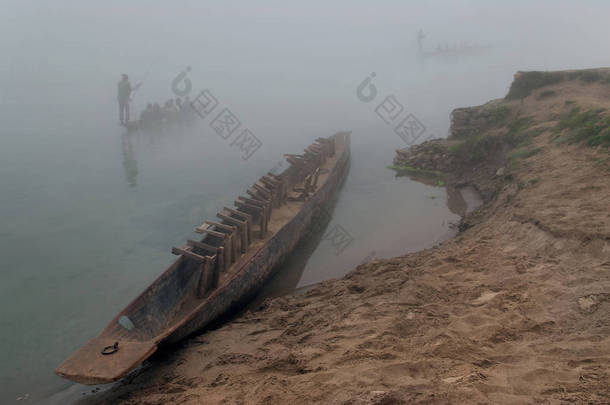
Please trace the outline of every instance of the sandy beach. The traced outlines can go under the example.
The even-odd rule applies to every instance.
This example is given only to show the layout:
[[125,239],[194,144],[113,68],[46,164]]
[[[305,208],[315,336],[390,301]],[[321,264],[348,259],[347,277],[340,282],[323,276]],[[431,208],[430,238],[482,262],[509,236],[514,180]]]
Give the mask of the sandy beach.
[[[193,338],[156,359],[154,366],[136,374],[101,396],[82,401],[97,404],[335,404],[340,405],[436,403],[486,404],[609,403],[610,391],[610,154],[602,142],[597,144],[574,130],[607,117],[610,106],[610,72],[606,69],[590,74],[597,80],[587,80],[587,75],[563,73],[557,79],[540,81],[527,75],[517,76],[508,97],[484,105],[454,110],[450,137],[398,151],[393,164],[405,174],[426,181],[443,181],[450,190],[466,186],[476,187],[485,204],[463,218],[458,236],[432,249],[387,260],[374,260],[356,267],[346,278],[324,282],[303,293],[268,300],[219,328]],[[583,118],[579,114],[596,111]]]

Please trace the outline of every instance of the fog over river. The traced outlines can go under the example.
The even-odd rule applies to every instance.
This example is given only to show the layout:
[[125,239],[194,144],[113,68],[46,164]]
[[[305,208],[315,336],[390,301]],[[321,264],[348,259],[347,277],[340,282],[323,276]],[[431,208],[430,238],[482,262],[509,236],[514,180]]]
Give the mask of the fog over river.
[[[598,1],[581,2],[393,1],[185,1],[181,3],[133,1],[1,1],[0,122],[0,403],[16,403],[17,398],[48,403],[47,397],[75,386],[53,374],[55,366],[96,334],[175,259],[169,249],[193,237],[193,229],[244,192],[245,188],[282,160],[282,153],[299,153],[316,138],[344,130],[352,131],[351,170],[334,208],[329,227],[341,225],[351,240],[340,252],[327,240],[302,247],[270,292],[284,292],[344,274],[366,259],[393,256],[429,247],[451,236],[459,216],[447,207],[445,189],[417,183],[388,169],[396,150],[431,137],[446,137],[452,108],[479,104],[505,95],[516,70],[546,70],[610,66],[609,3]],[[130,107],[134,118],[149,104],[177,96],[171,84],[188,66],[192,99],[206,88],[219,102],[218,110],[228,108],[261,144],[246,160],[243,150],[217,134],[210,124],[216,113],[185,127],[129,133],[118,122],[117,83],[122,73],[128,74],[132,85],[141,82]],[[386,123],[378,107],[389,98],[402,106],[395,122]],[[407,116],[417,124],[417,133],[402,137],[394,129]],[[178,91],[186,89],[184,79],[178,81]]]

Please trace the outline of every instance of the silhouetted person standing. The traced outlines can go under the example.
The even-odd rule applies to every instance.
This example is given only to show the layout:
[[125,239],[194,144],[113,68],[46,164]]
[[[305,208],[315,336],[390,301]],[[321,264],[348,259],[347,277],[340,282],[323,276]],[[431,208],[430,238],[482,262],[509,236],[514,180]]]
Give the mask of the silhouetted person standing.
[[129,102],[132,90],[131,85],[126,74],[122,74],[121,80],[118,83],[118,97],[120,116],[120,120],[121,124],[126,124],[129,120]]

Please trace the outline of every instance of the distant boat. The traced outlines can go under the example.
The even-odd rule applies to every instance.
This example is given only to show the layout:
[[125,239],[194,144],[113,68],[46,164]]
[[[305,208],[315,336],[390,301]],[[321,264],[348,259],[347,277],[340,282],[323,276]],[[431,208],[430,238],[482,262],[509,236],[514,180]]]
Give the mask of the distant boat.
[[184,108],[179,112],[175,112],[170,115],[162,111],[160,115],[157,119],[139,120],[134,120],[121,124],[122,126],[126,128],[128,133],[139,131],[146,131],[151,130],[156,131],[170,128],[175,125],[183,126],[184,125],[193,125],[196,121],[198,117],[193,109]]
[[165,129],[171,128],[174,124],[185,125],[191,125],[195,120],[184,118],[182,119],[175,119],[171,120],[165,119],[146,122],[142,122],[141,120],[135,120],[127,122],[121,125],[126,128],[128,133],[139,131],[161,131]]
[[491,45],[463,45],[465,46],[443,47],[437,47],[437,49],[433,51],[422,51],[418,53],[419,56],[427,58],[452,58],[469,57],[481,55],[487,53],[491,50]]
[[248,197],[239,196],[232,207],[226,207],[217,214],[216,221],[206,221],[195,230],[203,235],[199,240],[190,240],[183,246],[173,248],[172,252],[180,256],[163,274],[111,321],[98,337],[89,341],[56,369],[58,375],[82,384],[97,384],[115,381],[125,376],[155,352],[159,346],[176,342],[198,331],[252,296],[268,279],[274,270],[308,232],[342,185],[349,169],[350,153],[350,133],[342,132],[327,138],[321,138],[305,149],[304,155],[285,155],[291,165],[280,174],[267,173],[247,191]]

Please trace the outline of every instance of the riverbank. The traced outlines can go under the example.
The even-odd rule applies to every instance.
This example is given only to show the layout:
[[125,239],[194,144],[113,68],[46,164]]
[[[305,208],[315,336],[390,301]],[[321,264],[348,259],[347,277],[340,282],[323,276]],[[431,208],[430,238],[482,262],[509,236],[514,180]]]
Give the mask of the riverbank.
[[460,235],[438,247],[391,259],[374,260],[356,267],[345,279],[325,281],[302,294],[272,299],[216,330],[191,339],[156,363],[155,367],[128,378],[123,384],[88,403],[153,404],[175,403],[194,404],[312,404],[494,403],[571,402],[603,403],[610,395],[610,216],[610,166],[608,121],[610,74],[607,70],[518,74],[507,97],[481,106],[453,111],[451,135],[447,140],[435,140],[398,153],[393,164],[407,175],[444,183],[450,191],[466,186],[476,187],[485,204],[462,219]]

